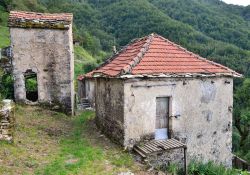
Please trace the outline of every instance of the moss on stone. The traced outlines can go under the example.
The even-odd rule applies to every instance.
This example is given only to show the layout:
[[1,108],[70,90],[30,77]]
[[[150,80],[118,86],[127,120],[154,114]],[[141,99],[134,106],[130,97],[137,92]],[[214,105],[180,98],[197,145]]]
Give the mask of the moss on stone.
[[52,22],[34,21],[30,20],[32,21],[25,20],[27,21],[10,21],[9,23],[9,27],[27,28],[41,28],[56,29],[60,29],[64,30],[65,29],[69,29],[69,24],[64,22],[57,22],[59,21]]

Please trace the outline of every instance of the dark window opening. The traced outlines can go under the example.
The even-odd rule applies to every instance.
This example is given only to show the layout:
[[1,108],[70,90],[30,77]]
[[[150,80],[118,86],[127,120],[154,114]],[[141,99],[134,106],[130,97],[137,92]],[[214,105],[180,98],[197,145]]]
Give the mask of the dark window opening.
[[38,89],[37,78],[37,74],[34,72],[30,70],[27,70],[24,75],[25,77],[25,81],[26,95],[26,99],[31,101],[36,102],[38,99]]

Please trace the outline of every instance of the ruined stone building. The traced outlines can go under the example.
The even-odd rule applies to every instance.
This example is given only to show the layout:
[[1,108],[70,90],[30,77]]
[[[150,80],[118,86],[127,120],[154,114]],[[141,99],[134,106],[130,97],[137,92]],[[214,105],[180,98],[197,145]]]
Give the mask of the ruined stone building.
[[78,101],[81,103],[83,103],[87,101],[91,107],[94,107],[95,105],[95,80],[93,78],[84,76],[83,75],[79,75],[77,78],[78,82],[78,93],[77,91],[78,97]]
[[105,134],[118,143],[126,147],[131,147],[145,138],[158,139],[165,139],[174,138],[187,145],[187,155],[189,160],[193,158],[200,159],[205,161],[212,160],[223,164],[230,167],[232,163],[232,118],[233,96],[233,78],[242,76],[230,69],[221,65],[203,58],[156,34],[150,35],[133,41],[118,53],[108,60],[97,69],[85,75],[84,77],[95,80],[95,91],[93,91],[95,99],[96,121],[97,125]]
[[[11,11],[9,18],[10,35],[11,39],[11,45],[13,57],[14,94],[16,102],[26,102],[30,101],[55,105],[59,107],[68,113],[73,113],[74,101],[74,89],[73,85],[74,69],[73,43],[72,34],[72,21],[73,17],[72,14],[54,14],[17,11]],[[27,87],[31,84],[33,87]],[[31,83],[27,83],[29,80]]]

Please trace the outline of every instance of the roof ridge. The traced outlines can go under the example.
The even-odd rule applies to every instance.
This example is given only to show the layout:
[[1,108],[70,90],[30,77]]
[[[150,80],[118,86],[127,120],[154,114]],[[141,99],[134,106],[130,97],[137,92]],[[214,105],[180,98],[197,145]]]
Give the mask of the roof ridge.
[[[155,34],[153,33],[151,34],[147,36],[146,35],[147,39],[145,43],[141,48],[139,53],[132,59],[133,60],[129,62],[128,65],[124,66],[120,73],[120,75],[122,75],[126,74],[131,73],[132,69],[138,64],[139,64],[142,59],[144,55],[148,50],[150,45],[152,42],[153,38]],[[137,40],[135,41],[138,41],[145,38],[146,37],[144,37]]]
[[126,45],[122,47],[123,48],[119,50],[119,51],[112,55],[107,59],[100,65],[93,70],[90,72],[92,72],[99,69],[100,68],[108,64],[115,59],[117,55],[121,54],[121,53],[126,51],[128,47],[129,46],[134,43],[143,39],[144,38],[146,37],[141,37],[143,38],[138,38],[134,39],[131,41]]
[[209,63],[221,68],[225,69],[231,72],[231,73],[241,77],[242,75],[231,69],[218,63],[212,61],[202,57],[199,55],[187,50],[187,49],[167,39],[161,36],[156,34],[157,37],[159,37],[164,40],[177,47],[181,49],[185,52],[191,55],[196,57],[196,58]]
[[20,13],[33,14],[39,14],[43,15],[41,14],[46,15],[53,15],[51,16],[55,15],[59,15],[64,14],[72,15],[73,17],[73,13],[60,13],[56,12],[56,13],[42,12],[29,11],[17,10],[12,10],[11,9],[10,14],[16,13]]
[[[227,67],[202,57],[171,41],[157,34],[153,33],[152,34],[139,38],[130,41],[130,43],[123,47],[118,52],[108,59],[100,66],[93,71],[87,73],[85,77],[133,77],[134,75],[139,76],[157,76],[161,77],[165,76],[169,77],[182,76],[186,77],[199,76],[222,76],[242,77],[242,75],[238,73]],[[147,64],[149,65],[143,63],[153,62],[158,62],[158,56],[163,58],[163,62],[166,63],[166,66],[161,67],[157,65],[149,66],[153,63]],[[173,69],[169,69],[169,66],[175,66],[169,63],[172,59],[176,61],[182,60],[187,62],[190,61],[195,61],[198,63],[178,63]],[[196,69],[188,67],[189,65],[194,65],[198,67]],[[159,43],[165,45],[164,47],[157,46]],[[152,54],[153,58],[146,59]],[[187,66],[187,67],[182,67],[182,65]],[[177,51],[171,51],[172,49]],[[159,61],[162,60],[159,57]],[[182,58],[184,59],[177,59]]]

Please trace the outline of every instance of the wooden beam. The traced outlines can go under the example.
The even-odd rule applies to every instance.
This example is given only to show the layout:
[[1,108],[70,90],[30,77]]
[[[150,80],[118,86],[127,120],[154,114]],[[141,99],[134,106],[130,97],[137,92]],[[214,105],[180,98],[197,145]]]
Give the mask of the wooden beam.
[[187,149],[188,148],[184,147],[184,171],[185,175],[188,175],[187,164],[187,160],[186,153]]

